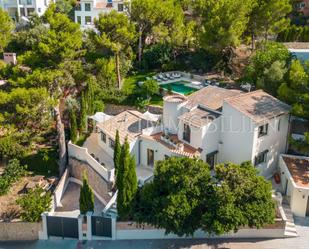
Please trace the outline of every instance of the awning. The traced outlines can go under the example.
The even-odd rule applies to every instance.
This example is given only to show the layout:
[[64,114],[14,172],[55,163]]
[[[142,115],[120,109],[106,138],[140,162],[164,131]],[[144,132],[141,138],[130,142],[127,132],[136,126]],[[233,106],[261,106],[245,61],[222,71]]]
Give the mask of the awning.
[[142,114],[141,118],[145,120],[146,120],[153,122],[157,122],[160,118],[161,120],[161,115],[155,114],[153,114],[148,111],[146,111],[146,112]]
[[112,116],[106,114],[102,112],[99,112],[95,113],[95,115],[88,117],[96,121],[97,122],[103,122],[109,120]]

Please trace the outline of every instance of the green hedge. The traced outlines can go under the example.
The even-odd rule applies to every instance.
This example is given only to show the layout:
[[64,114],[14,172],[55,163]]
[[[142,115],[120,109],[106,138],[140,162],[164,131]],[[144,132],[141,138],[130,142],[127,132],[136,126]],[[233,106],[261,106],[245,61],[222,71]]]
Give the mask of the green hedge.
[[293,25],[291,26],[280,33],[278,34],[277,41],[284,42],[309,42],[309,27],[307,26],[303,26],[305,27]]

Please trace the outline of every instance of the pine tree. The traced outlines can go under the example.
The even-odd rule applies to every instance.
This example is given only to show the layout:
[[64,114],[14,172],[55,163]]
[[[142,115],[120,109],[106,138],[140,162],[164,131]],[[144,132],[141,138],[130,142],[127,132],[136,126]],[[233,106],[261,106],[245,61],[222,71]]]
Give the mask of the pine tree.
[[83,179],[83,184],[81,188],[80,189],[80,195],[79,202],[80,210],[81,214],[84,214],[89,211],[94,211],[94,195],[92,190],[88,183],[87,177],[84,174]]
[[121,219],[125,219],[129,217],[131,213],[132,203],[136,193],[137,189],[137,179],[135,165],[135,161],[134,157],[131,157],[130,152],[129,143],[126,137],[123,147],[122,145],[122,151],[117,176],[117,186],[118,190],[117,203],[117,208],[118,214]]
[[80,118],[80,129],[82,132],[86,131],[87,125],[87,106],[85,94],[83,91],[81,97],[81,101]]
[[72,143],[75,143],[77,139],[78,134],[77,131],[77,124],[75,112],[73,109],[71,109],[69,115],[70,113],[70,134]]
[[117,176],[117,173],[119,166],[121,155],[121,149],[122,151],[121,147],[119,135],[119,131],[117,129],[116,134],[115,140],[114,153],[114,157],[113,161],[114,160],[115,176]]

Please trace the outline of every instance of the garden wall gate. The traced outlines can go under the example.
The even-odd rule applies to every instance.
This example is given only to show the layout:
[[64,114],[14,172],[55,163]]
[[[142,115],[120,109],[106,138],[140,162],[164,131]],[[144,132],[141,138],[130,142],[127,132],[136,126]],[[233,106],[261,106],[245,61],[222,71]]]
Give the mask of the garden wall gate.
[[47,216],[47,235],[50,236],[55,236],[65,238],[79,238],[78,219],[76,218],[63,217],[55,216]]
[[112,238],[112,220],[110,217],[98,216],[91,216],[92,235],[95,236],[100,236],[105,237]]

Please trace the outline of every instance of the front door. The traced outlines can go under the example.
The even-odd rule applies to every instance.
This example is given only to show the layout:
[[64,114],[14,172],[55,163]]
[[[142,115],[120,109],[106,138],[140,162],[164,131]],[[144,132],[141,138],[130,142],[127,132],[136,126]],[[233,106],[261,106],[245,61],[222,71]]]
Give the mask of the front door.
[[215,168],[214,167],[217,162],[217,151],[210,153],[206,155],[206,161],[208,165],[209,165],[211,170]]
[[147,149],[147,162],[148,166],[153,166],[154,164],[154,151],[150,149]]

